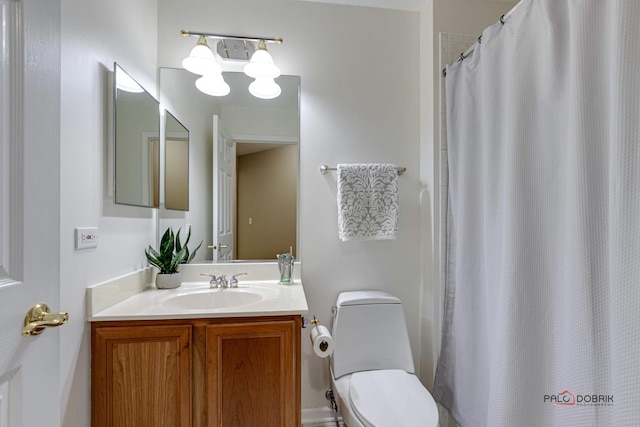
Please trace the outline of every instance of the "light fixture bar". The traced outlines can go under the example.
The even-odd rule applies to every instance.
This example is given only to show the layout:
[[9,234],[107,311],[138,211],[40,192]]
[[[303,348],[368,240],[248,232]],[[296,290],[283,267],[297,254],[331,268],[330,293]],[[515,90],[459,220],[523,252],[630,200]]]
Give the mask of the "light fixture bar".
[[219,39],[242,40],[252,41],[256,42],[263,41],[267,43],[273,43],[280,44],[284,42],[282,38],[256,37],[244,36],[228,35],[212,33],[204,32],[196,32],[188,30],[181,30],[181,34],[183,37],[192,36],[197,37],[201,36],[214,38]]

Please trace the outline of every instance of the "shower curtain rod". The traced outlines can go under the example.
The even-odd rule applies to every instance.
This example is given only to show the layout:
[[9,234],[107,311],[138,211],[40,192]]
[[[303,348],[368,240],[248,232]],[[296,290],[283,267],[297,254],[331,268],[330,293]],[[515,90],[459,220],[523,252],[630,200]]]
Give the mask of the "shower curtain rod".
[[[457,61],[461,61],[465,59],[470,56],[473,52],[477,44],[481,43],[482,39],[482,34],[478,38],[477,43],[475,43],[471,46],[465,51],[461,53]],[[507,18],[517,9],[521,2],[518,2],[514,7],[500,17],[499,21],[503,26],[505,23]],[[446,77],[446,68],[442,69],[443,77]]]

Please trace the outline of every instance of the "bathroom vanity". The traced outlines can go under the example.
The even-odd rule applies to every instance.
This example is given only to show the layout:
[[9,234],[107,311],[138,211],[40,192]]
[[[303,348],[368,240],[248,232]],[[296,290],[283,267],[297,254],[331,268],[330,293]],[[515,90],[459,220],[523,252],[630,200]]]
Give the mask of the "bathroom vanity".
[[242,281],[238,289],[210,289],[207,282],[186,283],[176,290],[147,289],[96,313],[89,314],[92,332],[92,426],[133,425],[176,426],[301,426],[300,372],[301,368],[301,315],[308,311],[302,286],[298,279],[291,285],[279,285],[276,280]]

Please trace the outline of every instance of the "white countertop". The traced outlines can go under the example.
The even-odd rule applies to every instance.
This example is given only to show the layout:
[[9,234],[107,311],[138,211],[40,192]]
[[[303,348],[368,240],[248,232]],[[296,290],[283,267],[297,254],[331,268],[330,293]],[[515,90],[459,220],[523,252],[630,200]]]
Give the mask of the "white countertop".
[[[308,308],[302,284],[298,279],[293,284],[283,285],[275,281],[259,281],[241,281],[237,289],[211,289],[208,282],[195,282],[183,283],[179,288],[162,290],[154,288],[146,289],[129,297],[118,303],[96,313],[89,313],[88,321],[146,320],[205,318],[270,316],[304,314],[308,312]],[[215,302],[224,298],[221,293],[254,293],[260,297],[259,301],[228,307],[215,307]],[[186,308],[175,302],[173,298],[189,294],[198,294],[195,300],[198,305],[212,305],[207,307]]]

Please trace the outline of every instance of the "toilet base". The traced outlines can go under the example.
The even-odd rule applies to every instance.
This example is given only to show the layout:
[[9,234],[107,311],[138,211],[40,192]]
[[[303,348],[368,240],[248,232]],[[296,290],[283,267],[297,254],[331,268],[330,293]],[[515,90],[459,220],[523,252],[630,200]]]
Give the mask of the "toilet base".
[[351,374],[345,375],[336,380],[334,377],[333,372],[331,372],[331,385],[339,413],[347,427],[365,427],[355,415],[348,400],[349,392],[349,386],[351,379]]

